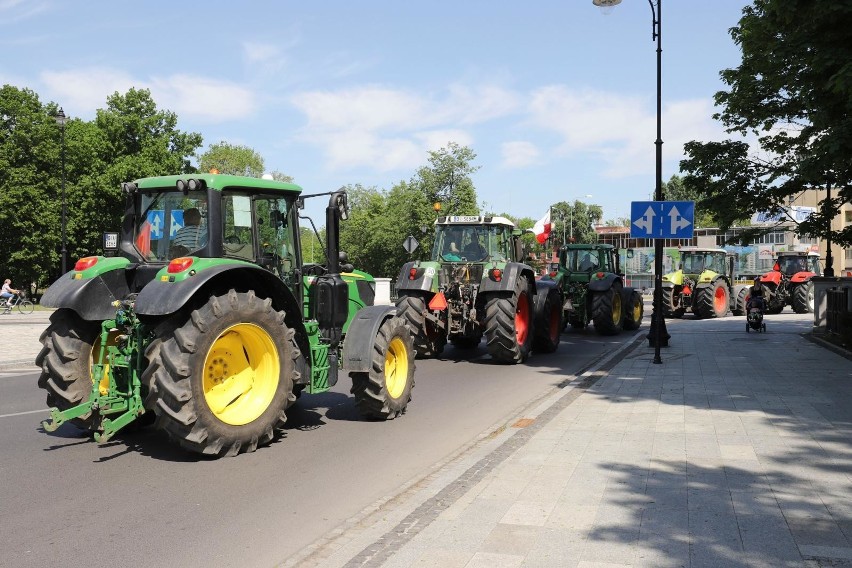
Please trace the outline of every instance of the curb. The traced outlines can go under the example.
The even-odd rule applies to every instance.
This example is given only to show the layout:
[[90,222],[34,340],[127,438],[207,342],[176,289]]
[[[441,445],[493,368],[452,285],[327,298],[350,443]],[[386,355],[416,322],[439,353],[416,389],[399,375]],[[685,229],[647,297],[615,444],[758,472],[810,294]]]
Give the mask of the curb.
[[852,360],[852,352],[827,340],[812,332],[807,333],[803,333],[802,337],[811,342],[817,345],[833,352],[847,359]]
[[19,359],[0,362],[0,371],[23,369],[30,367],[32,371],[40,371],[39,367],[35,365],[34,358],[28,358],[26,359]]

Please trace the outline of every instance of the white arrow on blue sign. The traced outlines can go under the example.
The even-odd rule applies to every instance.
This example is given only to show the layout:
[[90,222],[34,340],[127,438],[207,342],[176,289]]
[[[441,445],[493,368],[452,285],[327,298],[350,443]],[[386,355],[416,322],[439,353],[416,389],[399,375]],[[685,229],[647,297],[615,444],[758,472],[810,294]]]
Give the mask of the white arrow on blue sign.
[[631,238],[670,239],[688,239],[693,237],[694,221],[694,209],[695,203],[691,201],[646,201],[646,202],[631,202]]

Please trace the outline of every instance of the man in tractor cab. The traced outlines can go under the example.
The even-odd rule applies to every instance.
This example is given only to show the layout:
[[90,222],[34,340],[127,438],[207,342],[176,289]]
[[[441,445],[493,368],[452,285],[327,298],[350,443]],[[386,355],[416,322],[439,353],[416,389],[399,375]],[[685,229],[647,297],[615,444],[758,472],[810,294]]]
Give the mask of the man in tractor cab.
[[172,243],[172,247],[180,247],[187,250],[186,252],[197,250],[205,245],[207,241],[206,227],[201,224],[202,217],[198,208],[193,207],[185,210],[183,215],[184,221],[184,226],[178,230]]
[[587,251],[583,256],[580,262],[578,267],[579,271],[586,272],[591,272],[597,268],[597,260],[593,254]]
[[470,261],[476,261],[483,260],[487,252],[480,242],[479,232],[473,231],[470,237],[470,242],[464,247],[464,257]]

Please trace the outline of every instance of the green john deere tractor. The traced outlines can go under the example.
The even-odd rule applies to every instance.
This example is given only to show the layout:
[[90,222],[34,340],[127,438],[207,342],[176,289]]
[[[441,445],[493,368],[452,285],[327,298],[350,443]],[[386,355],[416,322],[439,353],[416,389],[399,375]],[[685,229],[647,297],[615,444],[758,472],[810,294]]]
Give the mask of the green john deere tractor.
[[415,348],[419,357],[439,356],[448,340],[458,348],[474,348],[485,337],[489,354],[497,361],[507,363],[520,363],[528,357],[531,351],[554,352],[560,343],[561,321],[559,294],[553,284],[537,284],[533,270],[521,261],[523,255],[520,237],[523,233],[508,218],[493,216],[442,216],[437,219],[434,245],[430,260],[410,262],[403,266],[396,282],[398,312],[413,329]]
[[549,273],[540,279],[540,283],[553,282],[561,292],[564,315],[564,321],[574,329],[583,329],[590,323],[594,324],[596,332],[603,335],[616,335],[624,329],[634,330],[640,327],[644,313],[644,305],[641,293],[624,284],[624,276],[621,272],[615,248],[611,245],[601,244],[567,244],[559,250],[559,262],[551,263]]
[[681,260],[678,270],[662,276],[662,307],[664,318],[680,318],[686,313],[691,311],[697,318],[709,318],[724,317],[730,309],[736,316],[745,313],[745,301],[748,285],[735,283],[735,255],[720,248],[683,247],[680,252]]
[[301,256],[298,219],[303,200],[300,186],[270,180],[215,174],[147,178],[123,184],[127,200],[118,255],[85,257],[50,287],[41,302],[57,309],[41,339],[43,347],[35,362],[42,370],[38,383],[46,392],[52,416],[43,426],[51,432],[67,421],[94,432],[100,443],[143,415],[156,417],[155,424],[183,448],[203,454],[234,455],[270,442],[286,420],[285,412],[300,393],[322,393],[337,383],[339,368],[349,372],[356,404],[364,417],[389,420],[405,412],[414,384],[414,352],[410,332],[394,306],[373,306],[374,278],[352,269],[338,249],[339,222],[347,216],[345,191],[331,192],[326,214],[327,265],[303,265]]

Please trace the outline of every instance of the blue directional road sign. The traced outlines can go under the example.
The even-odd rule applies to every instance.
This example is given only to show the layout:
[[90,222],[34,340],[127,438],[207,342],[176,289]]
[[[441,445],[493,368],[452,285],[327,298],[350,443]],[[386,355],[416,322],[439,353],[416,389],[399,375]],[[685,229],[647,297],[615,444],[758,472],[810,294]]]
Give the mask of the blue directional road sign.
[[694,201],[646,201],[646,202],[631,202],[631,238],[668,239],[687,239],[693,237],[694,221]]

